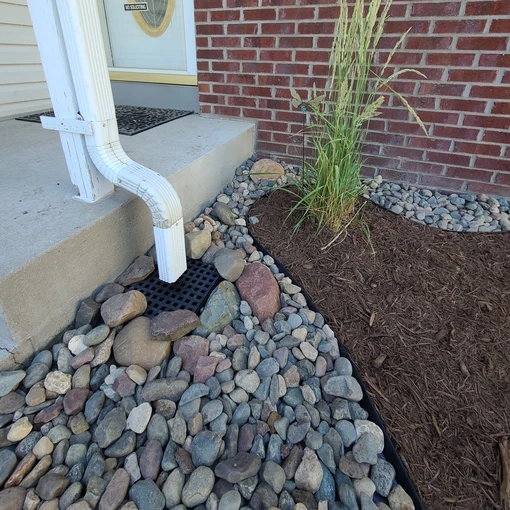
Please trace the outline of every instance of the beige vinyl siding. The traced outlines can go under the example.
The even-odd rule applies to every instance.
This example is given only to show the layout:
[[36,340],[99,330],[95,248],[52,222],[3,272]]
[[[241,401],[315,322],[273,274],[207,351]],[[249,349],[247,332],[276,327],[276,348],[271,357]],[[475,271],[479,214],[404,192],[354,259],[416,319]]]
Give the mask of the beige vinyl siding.
[[24,114],[36,112],[52,107],[51,105],[35,37],[26,0],[0,0],[0,119],[12,118]]

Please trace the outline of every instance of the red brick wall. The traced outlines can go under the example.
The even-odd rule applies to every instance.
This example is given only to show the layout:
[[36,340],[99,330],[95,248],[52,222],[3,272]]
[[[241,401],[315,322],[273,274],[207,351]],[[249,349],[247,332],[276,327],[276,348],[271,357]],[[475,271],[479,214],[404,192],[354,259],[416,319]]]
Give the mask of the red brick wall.
[[[393,58],[393,68],[412,67],[424,73],[428,78],[407,74],[395,84],[397,90],[404,93],[430,130],[430,138],[426,137],[396,98],[388,95],[382,116],[372,122],[365,150],[367,156],[366,175],[380,173],[388,178],[449,190],[483,192],[510,197],[510,0],[394,0],[379,51],[381,62],[405,30],[412,29],[403,48]],[[301,129],[302,116],[290,103],[289,86],[295,87],[304,98],[314,84],[324,86],[331,40],[338,9],[336,0],[195,0],[196,13],[198,74],[201,109],[203,113],[258,120],[258,154],[291,159],[300,152],[300,139],[294,135]]]

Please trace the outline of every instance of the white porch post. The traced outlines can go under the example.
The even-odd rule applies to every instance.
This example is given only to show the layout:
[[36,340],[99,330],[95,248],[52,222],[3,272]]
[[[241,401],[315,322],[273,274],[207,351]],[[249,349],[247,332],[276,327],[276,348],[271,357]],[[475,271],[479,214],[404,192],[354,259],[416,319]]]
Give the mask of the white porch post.
[[[28,5],[36,37],[56,119],[72,121],[79,119],[78,106],[71,75],[55,0],[28,0]],[[113,192],[114,185],[98,172],[86,149],[84,135],[72,132],[60,131],[61,141],[72,183],[78,187],[79,193],[76,198],[91,203],[96,201]]]

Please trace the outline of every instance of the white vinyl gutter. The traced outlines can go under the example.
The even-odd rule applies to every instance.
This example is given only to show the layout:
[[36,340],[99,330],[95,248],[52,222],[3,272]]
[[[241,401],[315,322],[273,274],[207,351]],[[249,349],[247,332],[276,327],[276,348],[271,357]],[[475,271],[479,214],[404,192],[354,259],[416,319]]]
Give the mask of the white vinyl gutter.
[[[75,133],[79,132],[84,139],[86,151],[97,171],[109,181],[137,195],[148,205],[152,216],[160,280],[172,283],[186,270],[186,262],[182,207],[176,191],[166,178],[129,158],[121,146],[100,23],[97,0],[29,0],[30,9],[57,120],[41,118],[44,126],[52,129],[72,131],[78,119],[83,125]],[[50,47],[59,38],[50,34],[52,27],[47,25],[49,9],[59,18],[55,25],[63,40],[76,101],[79,111],[74,119],[60,119],[55,103],[62,100],[61,82],[65,81],[62,76],[53,76],[56,66],[50,61],[57,57]],[[65,73],[66,69],[61,66],[60,73]],[[60,123],[60,128],[51,126]],[[39,17],[43,9],[45,16]],[[54,93],[58,100],[54,100]]]

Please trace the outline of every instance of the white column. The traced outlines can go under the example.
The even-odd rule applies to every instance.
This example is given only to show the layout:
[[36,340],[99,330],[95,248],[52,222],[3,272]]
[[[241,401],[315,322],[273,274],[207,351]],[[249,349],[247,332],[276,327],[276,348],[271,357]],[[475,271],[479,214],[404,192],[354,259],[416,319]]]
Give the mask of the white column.
[[[66,120],[74,120],[79,119],[77,102],[71,75],[55,0],[27,0],[39,49],[53,108],[56,118]],[[114,186],[96,168],[86,150],[84,136],[80,134],[60,131],[61,141],[72,183],[78,187],[79,193],[75,198],[92,203],[113,192]]]

